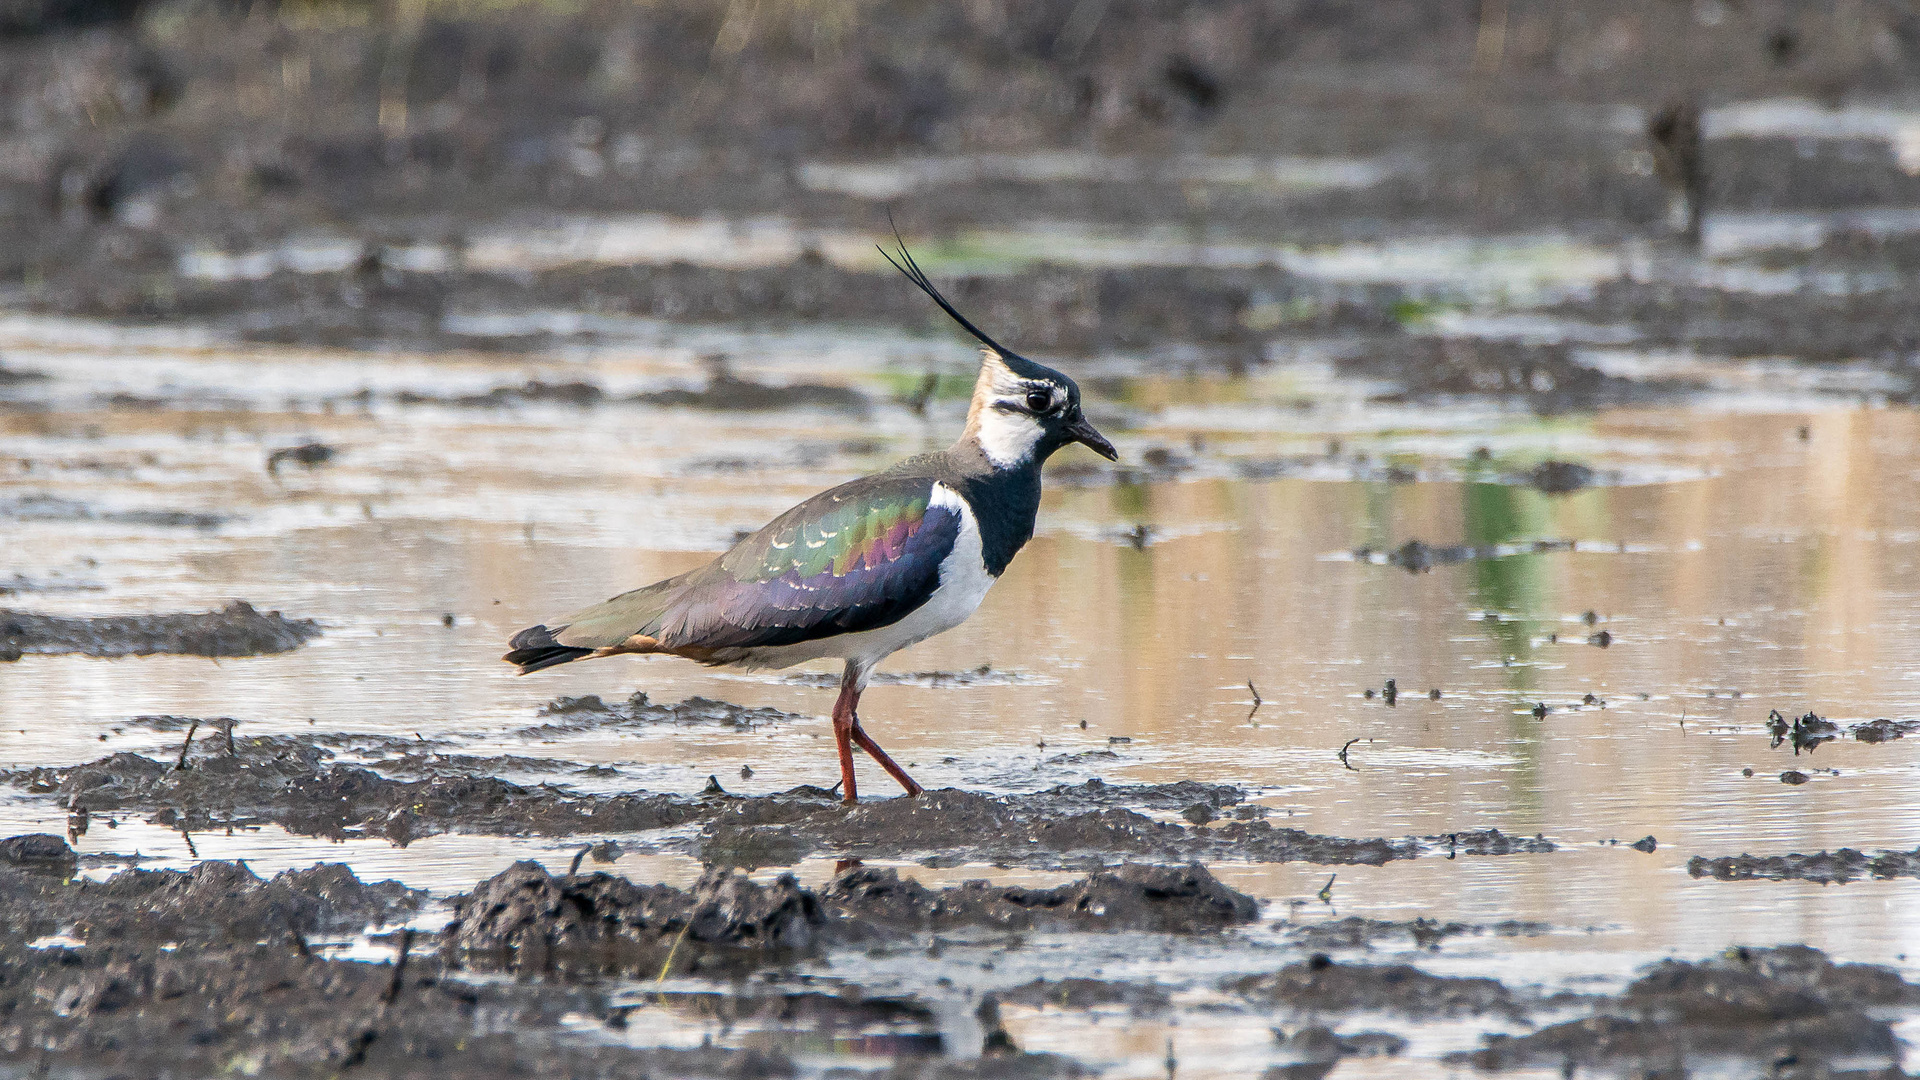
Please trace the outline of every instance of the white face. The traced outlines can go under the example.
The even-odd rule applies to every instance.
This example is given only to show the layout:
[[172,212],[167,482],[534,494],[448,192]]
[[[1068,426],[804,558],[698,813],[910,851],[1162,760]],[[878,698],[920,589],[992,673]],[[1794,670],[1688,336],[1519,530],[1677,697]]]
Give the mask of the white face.
[[969,428],[989,461],[997,468],[1017,467],[1031,460],[1044,432],[1041,421],[1033,415],[1029,395],[1047,394],[1049,408],[1060,403],[1061,390],[1048,383],[1025,379],[1015,375],[995,353],[983,349],[983,361],[969,416]]

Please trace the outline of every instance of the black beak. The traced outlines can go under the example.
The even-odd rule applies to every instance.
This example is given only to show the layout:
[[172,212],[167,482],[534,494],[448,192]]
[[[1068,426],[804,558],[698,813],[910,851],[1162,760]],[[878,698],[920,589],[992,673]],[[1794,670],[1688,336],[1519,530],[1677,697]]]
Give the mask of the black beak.
[[1070,439],[1084,445],[1109,461],[1117,461],[1119,455],[1112,444],[1093,427],[1082,414],[1077,416],[1065,430]]

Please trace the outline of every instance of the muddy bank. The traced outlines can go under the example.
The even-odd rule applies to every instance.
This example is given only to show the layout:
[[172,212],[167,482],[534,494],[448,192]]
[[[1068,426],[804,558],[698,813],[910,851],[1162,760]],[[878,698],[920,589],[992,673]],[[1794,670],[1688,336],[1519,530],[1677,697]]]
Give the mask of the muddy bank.
[[[405,963],[364,963],[327,959],[328,949],[309,935],[346,933],[414,913],[419,895],[392,885],[363,885],[342,867],[319,867],[262,881],[235,864],[205,862],[189,873],[127,870],[99,883],[0,866],[0,890],[13,910],[34,913],[0,930],[0,1063],[79,1074],[214,1073],[246,1060],[250,1072],[272,1076],[414,1076],[425,1059],[443,1076],[567,1076],[615,1070],[720,1077],[788,1075],[792,1066],[751,1053],[596,1046],[565,1038],[564,1016],[614,1016],[603,994],[554,984],[524,985],[454,982],[431,949],[412,947],[410,934],[388,939]],[[34,940],[58,932],[53,944]]]
[[1694,856],[1688,860],[1687,870],[1695,878],[1708,877],[1724,881],[1763,880],[1805,880],[1823,883],[1844,883],[1867,877],[1885,879],[1920,876],[1920,849],[1911,852],[1883,851],[1871,854],[1850,848],[1842,848],[1832,852],[1767,856],[1742,855],[1715,857]]
[[[1196,948],[1241,948],[1233,930],[1255,918],[1255,905],[1198,866],[1125,865],[1044,890],[973,883],[932,890],[890,869],[851,866],[819,889],[713,869],[691,888],[644,884],[603,873],[554,875],[535,863],[517,863],[455,899],[445,928],[375,934],[371,956],[348,962],[338,943],[369,926],[438,922],[420,893],[325,865],[262,880],[237,863],[204,862],[189,872],[124,870],[100,882],[74,877],[75,855],[58,836],[22,836],[0,842],[0,898],[33,917],[0,925],[0,1064],[89,1072],[163,1067],[202,1073],[241,1059],[259,1076],[414,1075],[423,1059],[450,1076],[790,1076],[823,1035],[858,1036],[863,1053],[891,1059],[891,1076],[1081,1076],[1087,1068],[1069,1058],[1020,1053],[1000,1023],[1002,1006],[1030,1006],[1085,1024],[1087,1011],[1123,1006],[1132,1016],[1163,1017],[1174,1007],[1169,985],[1079,976],[997,980],[992,965],[1027,934],[1070,935],[1084,949],[1104,931],[1165,935]],[[1434,974],[1410,963],[1347,963],[1310,951],[1320,940],[1297,935],[1278,955],[1262,947],[1240,954],[1239,974],[1190,976],[1225,993],[1207,1009],[1274,1029],[1276,1058],[1301,1063],[1406,1053],[1404,1034],[1352,1029],[1360,1021],[1520,1028],[1450,1060],[1488,1070],[1543,1066],[1694,1068],[1733,1061],[1821,1076],[1836,1068],[1892,1070],[1900,1059],[1891,1019],[1920,1006],[1920,989],[1889,968],[1836,963],[1810,948],[1738,949],[1696,963],[1669,959],[1644,969],[1620,994],[1579,994],[1489,978]],[[1316,928],[1367,944],[1522,928],[1347,920]],[[692,1051],[650,1045],[670,1026],[701,1017],[761,1034]],[[835,964],[836,957],[922,956],[923,979]],[[835,977],[807,979],[825,961]]]
[[[575,763],[507,756],[475,757],[440,752],[436,745],[381,736],[234,736],[220,719],[200,726],[211,736],[183,746],[183,754],[165,760],[124,752],[77,766],[0,772],[0,780],[35,794],[54,795],[73,812],[143,814],[154,822],[190,832],[269,822],[309,836],[381,836],[400,844],[436,832],[555,836],[639,832],[698,825],[698,834],[664,838],[658,843],[720,866],[784,866],[811,856],[913,858],[931,865],[990,864],[1096,868],[1113,861],[1181,863],[1223,860],[1377,865],[1434,851],[1453,856],[1551,852],[1553,841],[1485,829],[1421,837],[1349,839],[1272,826],[1259,806],[1242,806],[1242,789],[1187,781],[1154,785],[1109,785],[1097,780],[1031,794],[991,796],[953,789],[845,806],[827,789],[804,785],[774,796],[731,796],[717,783],[695,796],[658,793],[584,794],[557,782],[517,783],[499,778],[502,771],[542,776],[605,775]],[[748,710],[700,698],[658,707],[638,696],[617,708],[592,699],[563,699],[555,705],[553,726],[530,727],[529,736],[631,723],[698,722],[744,727],[795,719],[774,710]],[[184,718],[161,718],[168,729],[195,728]]]
[[219,611],[206,613],[82,618],[44,615],[0,608],[0,661],[17,661],[24,655],[80,654],[102,658],[170,654],[222,657],[256,656],[291,651],[322,632],[318,623],[310,619],[288,619],[276,611],[263,614],[244,601],[235,601]]
[[[1219,811],[1240,801],[1238,789],[1187,782],[1139,787],[1107,786],[1096,780],[1032,795],[990,796],[949,789],[827,812],[805,811],[801,804],[745,800],[730,805],[703,828],[700,853],[708,861],[748,866],[785,864],[810,854],[917,859],[928,865],[996,864],[1071,868],[1117,857],[1162,862],[1231,861],[1379,865],[1430,850],[1486,855],[1554,850],[1545,838],[1517,838],[1489,830],[1425,837],[1353,839],[1313,834]],[[1180,825],[1139,812],[1155,809],[1178,810],[1187,821],[1216,824]]]
[[[792,1075],[796,1070],[783,1047],[675,1049],[625,1037],[633,1004],[616,1002],[604,948],[588,963],[574,945],[613,936],[616,913],[628,917],[618,930],[636,941],[634,897],[652,897],[655,916],[693,920],[668,927],[682,947],[675,971],[697,970],[721,948],[755,955],[755,966],[777,965],[804,954],[765,940],[792,894],[720,874],[689,893],[598,876],[547,880],[571,888],[562,910],[535,914],[506,939],[488,938],[469,919],[475,904],[487,905],[496,930],[505,924],[492,902],[529,914],[524,863],[479,886],[443,934],[394,932],[375,939],[391,958],[370,963],[340,959],[331,939],[416,916],[423,895],[390,883],[364,884],[340,866],[321,866],[261,881],[241,865],[208,861],[188,872],[127,870],[98,883],[72,878],[73,853],[58,837],[18,837],[0,844],[0,897],[34,917],[0,926],[0,1065],[107,1075],[167,1069],[193,1074],[218,1072],[239,1060],[251,1074],[273,1076],[418,1076],[422,1061],[450,1077],[656,1075],[737,1078]],[[968,1061],[965,1047],[944,1047],[938,1033],[900,1045],[894,1076],[1076,1076],[1071,1060],[1003,1048],[991,1059]],[[826,1031],[932,1015],[913,999],[865,1000],[857,990],[846,995],[793,993],[763,996],[789,1028]],[[504,949],[519,959],[544,949],[545,962],[513,964],[528,980],[465,979],[462,969]],[[851,915],[820,926],[808,949],[861,936]],[[606,919],[582,935],[576,904],[587,895]],[[802,920],[829,911],[816,900]],[[608,1036],[582,1039],[582,1024]],[[5,856],[20,850],[39,856],[25,861]],[[960,1061],[939,1057],[941,1051],[962,1050]]]

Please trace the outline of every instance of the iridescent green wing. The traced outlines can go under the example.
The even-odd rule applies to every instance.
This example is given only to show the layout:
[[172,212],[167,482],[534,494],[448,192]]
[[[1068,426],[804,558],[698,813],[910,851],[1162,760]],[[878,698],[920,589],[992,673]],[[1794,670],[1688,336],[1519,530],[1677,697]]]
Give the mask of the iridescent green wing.
[[784,645],[888,625],[920,606],[939,586],[941,564],[954,548],[962,523],[953,505],[935,501],[931,478],[882,474],[833,488],[788,511],[689,579],[662,616],[657,637],[672,647],[733,648]]

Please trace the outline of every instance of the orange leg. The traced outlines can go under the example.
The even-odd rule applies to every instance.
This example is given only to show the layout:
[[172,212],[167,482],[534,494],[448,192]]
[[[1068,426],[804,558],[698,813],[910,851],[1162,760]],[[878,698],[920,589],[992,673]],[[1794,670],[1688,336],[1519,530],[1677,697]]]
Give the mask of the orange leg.
[[852,736],[857,730],[857,721],[854,710],[859,696],[855,680],[849,678],[844,680],[833,711],[832,721],[841,770],[843,802],[850,804],[857,802],[857,792],[852,753]]
[[851,747],[857,745],[870,756],[912,796],[924,791],[860,726],[856,712],[865,671],[857,671],[850,665],[844,677],[833,715],[834,732],[841,765],[844,802],[851,804],[858,800],[852,760]]
[[909,796],[921,794],[924,789],[916,782],[860,727],[856,715],[851,732],[852,739],[901,785]]

